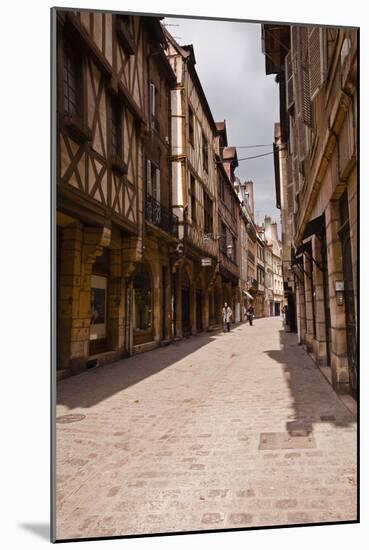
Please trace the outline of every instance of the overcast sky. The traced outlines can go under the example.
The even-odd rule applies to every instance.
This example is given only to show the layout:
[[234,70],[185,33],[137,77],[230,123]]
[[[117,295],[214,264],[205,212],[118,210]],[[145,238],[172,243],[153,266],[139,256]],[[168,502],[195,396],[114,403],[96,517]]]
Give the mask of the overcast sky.
[[[165,18],[164,23],[168,24],[167,29],[181,45],[193,44],[196,61],[196,69],[198,73],[215,121],[226,120],[228,144],[236,146],[260,144],[270,144],[267,148],[237,149],[239,159],[271,151],[274,138],[274,123],[279,120],[278,105],[278,88],[273,75],[265,76],[265,58],[261,51],[261,24],[173,18]],[[273,155],[240,162],[236,173],[241,180],[254,180],[255,210],[258,224],[262,222],[265,215],[270,215],[275,221],[280,222],[280,211],[275,208],[275,197]],[[180,26],[168,26],[175,24]]]

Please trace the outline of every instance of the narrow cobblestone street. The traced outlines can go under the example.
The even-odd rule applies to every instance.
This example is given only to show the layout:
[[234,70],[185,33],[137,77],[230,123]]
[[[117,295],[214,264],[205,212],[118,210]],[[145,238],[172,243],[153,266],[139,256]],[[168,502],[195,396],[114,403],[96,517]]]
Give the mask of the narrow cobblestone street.
[[[230,333],[207,333],[101,368],[91,370],[58,383],[57,430],[57,539],[133,534],[339,521],[356,519],[356,420],[303,349],[297,345],[296,335],[284,332],[280,318],[256,319],[253,327],[244,324],[234,327]],[[67,424],[61,417],[72,414],[85,416],[79,421]]]

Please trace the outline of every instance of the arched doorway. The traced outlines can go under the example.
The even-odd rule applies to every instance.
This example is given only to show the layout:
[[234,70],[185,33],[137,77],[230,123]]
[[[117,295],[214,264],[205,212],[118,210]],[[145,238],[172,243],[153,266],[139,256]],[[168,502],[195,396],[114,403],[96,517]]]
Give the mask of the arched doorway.
[[136,270],[133,277],[133,344],[135,345],[144,343],[153,340],[152,325],[152,300],[151,277],[145,265],[141,263]]
[[190,280],[186,269],[183,269],[182,274],[182,330],[183,336],[187,336],[191,334],[191,327],[190,304]]

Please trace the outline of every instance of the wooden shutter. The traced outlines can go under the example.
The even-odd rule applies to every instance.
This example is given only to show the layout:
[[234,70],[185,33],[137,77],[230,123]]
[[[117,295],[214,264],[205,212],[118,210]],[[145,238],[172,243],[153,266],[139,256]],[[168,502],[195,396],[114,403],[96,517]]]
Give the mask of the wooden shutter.
[[298,68],[299,73],[298,84],[298,96],[299,111],[305,124],[311,126],[311,109],[310,86],[309,58],[308,55],[308,27],[300,27],[299,32]]
[[311,101],[310,84],[310,74],[308,66],[302,66],[301,69],[301,113],[304,123],[311,127],[312,121]]
[[147,160],[146,173],[146,194],[152,196],[152,190],[151,171],[151,161],[149,160]]
[[324,65],[323,42],[323,29],[319,27],[312,27],[308,33],[308,55],[310,79],[310,97],[312,101],[315,97],[324,81]]
[[189,222],[191,223],[192,221],[191,200],[191,180],[190,173],[191,172],[187,171],[186,186],[186,190],[187,210],[187,217]]
[[302,117],[299,117],[297,122],[299,123],[297,124],[298,130],[298,147],[299,159],[300,161],[304,159],[307,153],[307,145],[306,126],[303,121]]
[[293,76],[293,72],[291,54],[291,49],[285,57],[285,67],[286,89],[286,98],[287,110],[290,111],[294,104],[294,91]]

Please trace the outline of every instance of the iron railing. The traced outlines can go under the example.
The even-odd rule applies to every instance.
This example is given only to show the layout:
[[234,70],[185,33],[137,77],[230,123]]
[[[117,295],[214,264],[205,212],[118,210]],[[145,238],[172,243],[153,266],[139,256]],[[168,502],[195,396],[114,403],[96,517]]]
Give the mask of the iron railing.
[[178,217],[165,207],[159,202],[151,196],[147,194],[145,205],[145,217],[147,221],[155,225],[161,229],[177,238],[178,238]]

